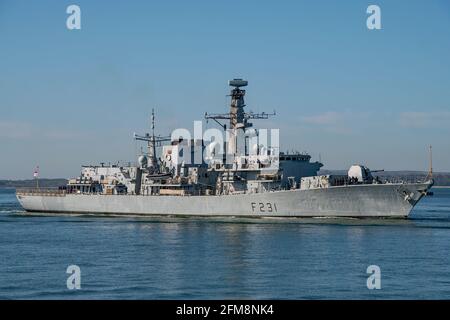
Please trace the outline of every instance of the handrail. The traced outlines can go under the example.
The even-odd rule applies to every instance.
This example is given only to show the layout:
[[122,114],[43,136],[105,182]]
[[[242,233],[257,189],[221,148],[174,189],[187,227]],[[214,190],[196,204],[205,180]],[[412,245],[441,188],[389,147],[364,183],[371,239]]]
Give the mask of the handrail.
[[40,188],[34,187],[36,188],[16,188],[16,194],[19,195],[33,195],[54,196],[64,196],[68,193],[66,192],[68,191],[60,189],[56,188]]

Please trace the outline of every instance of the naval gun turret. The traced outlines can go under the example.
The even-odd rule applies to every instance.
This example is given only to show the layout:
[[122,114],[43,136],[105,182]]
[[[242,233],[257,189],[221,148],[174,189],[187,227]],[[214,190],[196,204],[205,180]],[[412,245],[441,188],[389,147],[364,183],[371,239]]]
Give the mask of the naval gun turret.
[[349,168],[348,173],[348,178],[354,180],[355,183],[366,183],[370,184],[372,183],[374,179],[372,175],[371,170],[365,166],[361,165],[357,164],[359,165],[353,165]]

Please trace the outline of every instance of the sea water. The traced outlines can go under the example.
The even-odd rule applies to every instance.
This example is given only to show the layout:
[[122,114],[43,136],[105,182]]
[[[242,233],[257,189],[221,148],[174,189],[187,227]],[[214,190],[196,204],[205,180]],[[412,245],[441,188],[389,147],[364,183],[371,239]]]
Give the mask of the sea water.
[[[450,299],[450,189],[433,188],[434,196],[426,197],[414,209],[409,219],[275,219],[124,217],[30,214],[24,212],[15,198],[14,190],[0,189],[0,298],[7,299]],[[379,266],[380,289],[369,289],[367,283],[371,273],[367,273],[368,266]],[[79,268],[79,289],[68,286],[74,265]]]

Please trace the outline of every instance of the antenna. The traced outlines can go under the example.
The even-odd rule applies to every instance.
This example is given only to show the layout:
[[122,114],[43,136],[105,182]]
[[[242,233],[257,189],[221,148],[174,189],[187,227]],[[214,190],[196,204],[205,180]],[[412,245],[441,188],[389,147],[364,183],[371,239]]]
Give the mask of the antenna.
[[229,120],[230,124],[229,125],[230,129],[243,129],[247,128],[252,127],[252,123],[247,120],[256,119],[267,119],[271,116],[275,116],[277,112],[269,113],[264,112],[260,113],[246,112],[244,110],[245,105],[244,98],[246,91],[240,88],[248,85],[248,81],[241,79],[234,79],[229,81],[229,86],[233,87],[229,96],[231,96],[230,112],[222,114],[211,114],[205,113],[205,120],[211,119],[218,123],[224,130],[228,127],[217,120]]
[[153,139],[155,135],[155,119],[154,108],[152,108],[151,121],[151,125],[152,133]]
[[429,165],[430,165],[429,170],[427,177],[432,178],[433,174],[432,157],[432,145],[430,145],[429,148],[429,162],[430,160]]
[[147,143],[148,156],[150,161],[150,167],[152,167],[153,171],[156,172],[158,171],[158,164],[156,156],[156,147],[161,146],[163,142],[171,141],[171,136],[165,136],[155,135],[155,116],[154,109],[152,109],[151,120],[151,127],[152,133],[151,135],[147,133],[143,136],[134,133],[134,139],[137,141],[146,141]]

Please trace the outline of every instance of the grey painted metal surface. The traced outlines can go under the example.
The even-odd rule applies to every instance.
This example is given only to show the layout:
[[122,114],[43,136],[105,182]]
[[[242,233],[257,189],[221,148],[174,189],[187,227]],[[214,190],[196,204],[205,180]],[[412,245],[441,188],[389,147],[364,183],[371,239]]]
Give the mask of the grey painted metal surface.
[[413,207],[425,194],[432,184],[432,182],[412,184],[379,184],[340,186],[320,189],[279,191],[256,194],[227,195],[215,196],[162,196],[116,195],[68,194],[61,196],[32,195],[18,192],[17,196],[20,203],[28,211],[48,212],[119,214],[151,215],[250,216],[256,217],[261,216],[323,217],[334,216],[369,217],[407,217]]

